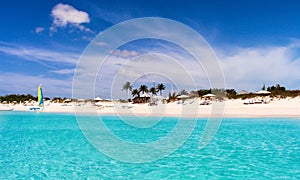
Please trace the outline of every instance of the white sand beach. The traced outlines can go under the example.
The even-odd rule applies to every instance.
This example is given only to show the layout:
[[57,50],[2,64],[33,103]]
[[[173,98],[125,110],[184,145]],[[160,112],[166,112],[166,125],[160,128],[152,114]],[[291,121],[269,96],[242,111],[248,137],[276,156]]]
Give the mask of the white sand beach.
[[[241,99],[232,100],[228,100],[221,102],[214,102],[213,100],[211,105],[200,105],[199,99],[190,99],[182,104],[175,102],[165,104],[161,103],[154,106],[149,106],[148,103],[144,104],[138,104],[114,102],[102,102],[95,106],[92,102],[80,103],[81,104],[73,103],[64,104],[60,103],[49,103],[44,106],[43,112],[75,113],[97,114],[102,115],[112,114],[127,115],[159,116],[180,116],[203,117],[208,117],[212,115],[212,111],[218,115],[226,117],[300,117],[300,97],[295,97],[297,98],[274,99],[270,102],[266,104],[251,104],[245,105]],[[21,104],[9,105],[9,106],[14,108],[14,111],[29,111],[30,106],[25,106]]]

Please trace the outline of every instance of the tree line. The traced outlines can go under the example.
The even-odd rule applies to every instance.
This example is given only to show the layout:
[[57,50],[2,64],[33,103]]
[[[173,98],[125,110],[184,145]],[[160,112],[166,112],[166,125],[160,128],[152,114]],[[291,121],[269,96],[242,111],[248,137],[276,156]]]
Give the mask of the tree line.
[[[19,103],[19,102],[30,101],[37,101],[38,99],[38,98],[30,94],[8,94],[10,95],[0,96],[0,102],[4,102],[4,101],[8,102],[12,102],[15,101]],[[50,100],[51,99],[47,97],[43,98],[46,100]]]
[[[207,94],[212,94],[216,95],[216,97],[220,99],[224,99],[226,97],[230,99],[233,99],[242,98],[240,99],[251,98],[258,95],[253,93],[243,94],[238,94],[235,89],[203,89],[191,91],[189,92],[184,89],[179,91],[177,92],[179,93],[174,92],[170,92],[167,98],[172,100],[172,99],[176,100],[178,95],[184,95],[182,94],[188,95],[192,98],[193,97],[201,97]],[[161,83],[159,84],[155,87],[148,88],[146,85],[142,85],[138,88],[133,89],[132,87],[133,87],[130,82],[126,82],[123,86],[122,90],[126,90],[127,92],[127,98],[130,99],[129,96],[129,92],[134,97],[139,97],[141,92],[142,93],[148,92],[156,96],[159,91],[161,96],[162,94],[162,90],[165,90],[165,85]],[[284,87],[277,84],[266,88],[265,84],[263,84],[262,90],[266,90],[272,93],[269,95],[272,97],[283,97],[281,98],[290,97],[296,97],[300,95],[300,90],[288,90]]]
[[[252,93],[246,94],[239,94],[233,89],[204,89],[191,91],[189,92],[184,89],[177,92],[169,93],[169,99],[176,99],[180,95],[184,95],[182,94],[188,95],[192,98],[193,97],[201,97],[207,94],[211,93],[216,95],[217,97],[222,99],[226,97],[232,99],[242,98],[240,99],[251,98],[257,95]],[[146,85],[142,85],[138,88],[133,88],[130,82],[126,82],[123,86],[123,90],[127,91],[127,97],[129,100],[129,93],[134,97],[139,97],[143,93],[151,93],[153,96],[158,94],[162,95],[162,91],[167,87],[162,83],[158,84],[157,86],[148,88]],[[265,90],[271,92],[270,97],[279,97],[283,98],[288,97],[295,97],[300,96],[300,90],[288,90],[284,87],[278,84],[274,85],[266,88],[264,84],[262,88],[260,89]],[[32,100],[37,101],[37,97],[30,94],[24,95],[26,94],[9,94],[11,95],[0,96],[0,102],[12,102],[14,101],[19,102],[30,101]],[[58,102],[62,102],[67,98],[55,97],[51,100],[53,101]],[[49,100],[51,99],[45,96],[44,100]]]

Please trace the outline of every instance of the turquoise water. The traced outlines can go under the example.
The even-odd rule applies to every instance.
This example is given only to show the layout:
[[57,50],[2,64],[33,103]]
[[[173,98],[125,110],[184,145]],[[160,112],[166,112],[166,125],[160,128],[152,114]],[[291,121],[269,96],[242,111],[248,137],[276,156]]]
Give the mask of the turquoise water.
[[[199,141],[206,123],[206,119],[199,119],[193,132],[187,141],[176,151],[169,156],[153,162],[137,164],[121,162],[110,158],[102,154],[89,143],[83,135],[73,115],[37,113],[7,112],[1,112],[0,117],[0,179],[11,179],[15,178],[24,179],[38,179],[42,178],[57,179],[65,178],[70,179],[88,178],[93,179],[300,179],[300,120],[278,118],[274,119],[266,118],[259,119],[243,118],[228,118],[224,119],[215,137],[205,149],[198,149]],[[104,122],[113,134],[124,140],[140,143],[145,143],[157,140],[170,132],[177,122],[177,118],[166,118],[151,128],[141,129],[130,127],[114,116],[103,116]]]

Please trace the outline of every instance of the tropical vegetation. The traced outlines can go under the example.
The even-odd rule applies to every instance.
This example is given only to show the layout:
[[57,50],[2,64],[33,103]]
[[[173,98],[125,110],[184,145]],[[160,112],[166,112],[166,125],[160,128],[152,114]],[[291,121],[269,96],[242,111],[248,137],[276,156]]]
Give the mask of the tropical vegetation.
[[149,90],[149,92],[153,95],[151,96],[157,95],[157,89],[155,87],[151,87]]
[[[169,92],[168,101],[175,101],[179,95],[187,95],[192,98],[197,97],[201,97],[207,94],[214,94],[220,99],[224,99],[225,97],[231,99],[235,99],[239,98],[243,99],[256,97],[258,95],[254,93],[239,94],[233,89],[206,89],[194,90],[189,92],[184,89],[179,91],[178,93],[174,92],[170,93]],[[162,91],[165,90],[165,85],[161,83],[154,87],[150,87],[149,89],[146,85],[142,85],[138,88],[131,88],[133,87],[130,82],[126,82],[123,86],[122,90],[127,91],[127,97],[129,100],[129,93],[131,93],[132,97],[140,97],[140,94],[148,92],[152,94],[152,96],[157,95],[158,91],[162,96]],[[300,96],[300,90],[288,90],[284,87],[278,84],[274,85],[266,88],[264,84],[262,89],[265,89],[270,92],[269,96],[274,97],[284,98],[287,97],[295,97]],[[37,97],[30,94],[25,95],[23,94],[9,94],[11,95],[0,96],[0,102],[11,102],[16,101],[17,103],[27,101],[37,101]],[[66,98],[57,97],[53,97],[52,100],[54,102],[63,102]],[[50,100],[50,98],[45,97],[44,100]]]
[[131,95],[135,97],[136,96],[140,97],[138,96],[140,96],[140,91],[138,89],[134,89],[130,92],[133,94]]
[[143,94],[148,92],[148,87],[145,85],[141,85],[139,89],[139,91],[143,93]]
[[[30,101],[37,101],[37,97],[34,96],[30,94],[25,95],[23,94],[9,94],[11,95],[0,96],[0,102],[4,102],[5,101],[7,102],[11,102],[15,101],[19,103],[19,102]],[[44,99],[46,100],[50,100],[50,98],[45,97]]]
[[123,85],[123,89],[121,90],[125,90],[127,93],[127,99],[129,99],[129,91],[133,90],[132,89],[132,86],[130,82],[127,82]]
[[157,85],[157,89],[160,93],[160,95],[162,95],[162,91],[165,90],[165,85],[161,83]]

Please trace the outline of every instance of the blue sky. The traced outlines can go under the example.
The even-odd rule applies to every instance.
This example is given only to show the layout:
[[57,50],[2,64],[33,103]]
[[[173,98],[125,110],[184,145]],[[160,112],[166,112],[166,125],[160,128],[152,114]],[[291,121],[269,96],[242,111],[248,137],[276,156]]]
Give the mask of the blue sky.
[[[20,1],[12,0],[2,2],[0,9],[0,18],[2,25],[0,29],[0,95],[15,93],[35,94],[38,84],[43,83],[45,95],[50,97],[59,96],[71,97],[73,74],[81,54],[87,46],[99,33],[116,24],[133,18],[150,17],[162,17],[178,21],[192,28],[204,37],[216,54],[223,69],[227,88],[244,89],[254,91],[259,90],[263,82],[268,86],[278,83],[290,89],[300,89],[299,71],[300,67],[300,35],[299,30],[300,24],[299,1],[252,1],[248,0],[242,1],[235,0],[223,1],[147,1],[103,1],[95,0],[87,1],[83,0],[65,1]],[[116,61],[129,58],[136,55],[141,55],[146,52],[155,52],[173,55],[180,52],[175,46],[157,41],[145,41],[141,40],[121,47],[115,54]],[[109,92],[105,92],[109,87],[98,86],[96,94],[109,98]],[[207,83],[200,83],[199,88],[209,88]],[[117,70],[108,65],[110,72]],[[188,58],[184,53],[180,55],[185,59]]]

